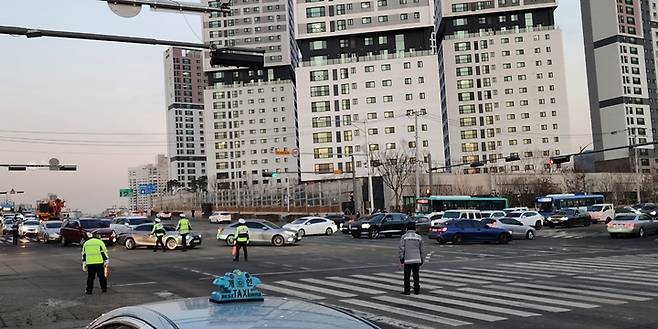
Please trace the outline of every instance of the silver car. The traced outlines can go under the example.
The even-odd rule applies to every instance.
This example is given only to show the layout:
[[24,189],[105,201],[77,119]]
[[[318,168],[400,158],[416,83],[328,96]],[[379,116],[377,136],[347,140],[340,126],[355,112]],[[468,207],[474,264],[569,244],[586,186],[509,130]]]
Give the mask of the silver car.
[[19,236],[22,237],[28,236],[32,236],[36,237],[38,228],[39,226],[39,221],[37,220],[25,220],[19,224]]
[[0,223],[0,225],[2,232],[3,235],[10,233],[14,222],[12,217],[8,218],[4,218]]
[[115,217],[112,221],[110,225],[110,229],[114,230],[117,236],[122,233],[126,233],[133,229],[138,225],[148,223],[153,223],[153,220],[143,216],[129,216],[127,217]]
[[651,233],[654,234],[658,234],[658,221],[654,220],[647,214],[618,214],[612,221],[607,224],[607,230],[611,237],[615,238],[621,235],[633,235],[643,237],[647,234]]
[[102,315],[91,323],[86,329],[119,328],[168,329],[184,328],[207,329],[231,329],[238,328],[249,329],[270,328],[359,329],[377,329],[378,327],[368,321],[340,310],[319,304],[295,299],[266,296],[262,302],[251,302],[213,303],[207,297],[203,297],[160,302],[116,309]]
[[41,242],[45,244],[51,241],[59,241],[61,237],[60,234],[60,229],[63,221],[43,221],[38,226],[36,239]]
[[[153,223],[139,224],[133,229],[125,233],[120,234],[118,238],[117,243],[124,245],[127,249],[131,250],[141,246],[150,247],[154,247],[156,244],[156,237],[151,234],[153,227]],[[163,242],[167,249],[172,250],[182,246],[182,238],[179,232],[172,226],[168,225],[164,225],[164,227],[166,234],[163,238]],[[201,244],[202,240],[201,234],[193,232],[190,232],[187,236],[187,246],[193,248]]]
[[516,219],[507,217],[501,218],[490,218],[484,219],[481,221],[489,226],[502,229],[509,231],[514,239],[525,239],[532,240],[536,236],[536,232],[534,228],[530,226],[524,224]]
[[[248,219],[245,224],[248,228],[249,232],[249,240],[251,244],[270,244],[276,246],[282,246],[286,244],[293,244],[301,240],[301,237],[295,231],[284,229],[268,221],[259,219]],[[224,240],[227,245],[234,245],[236,229],[240,224],[236,222],[236,223],[226,225],[219,228],[218,227],[217,240]]]

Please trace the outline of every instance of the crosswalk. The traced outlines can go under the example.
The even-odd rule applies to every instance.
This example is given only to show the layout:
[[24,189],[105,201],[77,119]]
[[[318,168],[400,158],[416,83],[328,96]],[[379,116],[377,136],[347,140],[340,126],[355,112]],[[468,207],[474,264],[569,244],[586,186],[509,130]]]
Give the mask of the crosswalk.
[[604,237],[609,234],[603,229],[599,231],[589,232],[585,232],[575,231],[568,229],[553,229],[545,228],[539,231],[538,230],[536,237],[541,238],[567,239],[580,239],[596,237]]
[[[13,237],[11,236],[0,236],[0,244],[10,245],[13,244]],[[31,241],[27,238],[19,238],[19,241],[22,243],[27,243]]]
[[[647,303],[658,297],[658,254],[574,258],[525,262],[501,262],[492,267],[486,266],[468,266],[421,270],[421,295],[401,296],[402,282],[402,271],[355,274],[273,281],[257,286],[267,295],[288,296],[311,300],[346,309],[375,321],[384,321],[389,325],[401,328],[446,328],[550,316],[567,312],[596,309],[632,303]],[[622,280],[619,275],[620,270],[624,273]]]

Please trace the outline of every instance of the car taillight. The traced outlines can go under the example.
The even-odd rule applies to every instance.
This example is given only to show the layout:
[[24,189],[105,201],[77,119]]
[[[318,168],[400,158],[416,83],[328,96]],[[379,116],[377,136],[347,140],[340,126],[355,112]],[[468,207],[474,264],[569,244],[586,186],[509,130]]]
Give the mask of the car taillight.
[[633,228],[634,226],[634,224],[630,223],[625,223],[624,226],[626,228]]
[[490,226],[488,227],[496,227],[496,222],[493,222],[486,225]]

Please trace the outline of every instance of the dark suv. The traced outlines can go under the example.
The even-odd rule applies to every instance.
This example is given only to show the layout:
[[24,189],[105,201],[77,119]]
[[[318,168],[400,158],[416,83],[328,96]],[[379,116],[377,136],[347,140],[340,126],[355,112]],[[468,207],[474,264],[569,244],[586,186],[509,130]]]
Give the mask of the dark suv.
[[61,238],[60,242],[64,247],[70,243],[78,243],[83,244],[86,239],[88,239],[88,234],[92,234],[97,231],[101,236],[101,240],[107,244],[114,244],[117,239],[116,233],[110,228],[110,221],[103,219],[88,218],[86,219],[68,219],[63,222],[60,231]]
[[409,219],[406,214],[398,213],[379,213],[357,221],[349,226],[350,232],[355,239],[365,235],[372,239],[377,238],[382,234],[387,237],[389,237],[394,234],[403,235],[406,231],[406,229]]

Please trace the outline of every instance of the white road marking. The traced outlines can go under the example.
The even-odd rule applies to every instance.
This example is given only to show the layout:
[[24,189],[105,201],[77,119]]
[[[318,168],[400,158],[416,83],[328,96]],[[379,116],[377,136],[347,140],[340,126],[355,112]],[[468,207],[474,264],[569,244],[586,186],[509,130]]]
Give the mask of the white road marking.
[[301,292],[297,290],[290,289],[274,286],[267,284],[261,284],[257,286],[258,289],[262,289],[279,293],[304,299],[313,300],[320,300],[325,299],[324,297],[312,294]]
[[508,285],[523,287],[528,287],[528,288],[545,290],[566,292],[571,293],[576,293],[588,295],[629,300],[636,301],[646,301],[651,300],[651,298],[631,296],[626,294],[620,294],[610,293],[580,289],[567,288],[551,286],[538,286],[533,284],[521,283],[508,283]]
[[582,279],[598,281],[609,282],[618,283],[622,283],[632,285],[644,285],[649,286],[658,287],[658,283],[654,282],[649,282],[633,280],[621,279],[607,278],[599,277],[577,276],[575,276],[575,278]]
[[[421,277],[421,283],[426,282],[432,284],[449,286],[458,287],[466,286],[466,284],[440,280],[425,279]],[[402,284],[403,278],[403,276],[401,275],[386,273],[376,273],[376,275],[392,278],[398,278]]]
[[543,274],[539,273],[525,272],[519,271],[491,269],[481,268],[463,267],[460,269],[469,270],[480,272],[487,272],[505,274],[517,278],[521,276],[530,276],[546,278],[552,278],[556,275]]
[[430,293],[444,295],[456,297],[500,304],[503,304],[507,306],[514,306],[524,308],[544,311],[549,312],[566,312],[571,310],[569,309],[537,304],[525,302],[506,299],[501,299],[497,298],[459,292],[454,291],[442,290],[437,290]]
[[379,290],[344,284],[335,282],[316,279],[306,278],[308,279],[301,279],[300,281],[312,283],[332,287],[334,287],[346,290],[354,291],[367,294],[383,294],[386,292]]
[[624,301],[607,298],[602,298],[586,296],[577,295],[572,293],[562,293],[554,291],[549,291],[537,289],[531,289],[519,287],[495,286],[485,286],[485,288],[496,289],[501,289],[505,291],[513,292],[524,293],[531,295],[535,295],[555,297],[570,299],[588,302],[605,304],[614,305],[618,305],[627,303],[627,301]]
[[584,271],[599,271],[606,270],[595,266],[583,265],[565,265],[542,261],[535,261],[531,263],[532,265],[547,266],[557,269],[563,269],[580,271],[581,273]]
[[571,268],[587,270],[598,270],[603,271],[607,270],[624,269],[622,268],[618,268],[607,266],[602,265],[582,264],[567,264],[550,261],[545,261],[547,262],[533,262],[533,264],[542,264],[565,268]]
[[389,284],[377,283],[363,280],[359,280],[350,278],[338,277],[326,277],[325,279],[341,282],[356,284],[360,285],[373,287],[381,289],[396,291],[399,291],[400,288],[396,285],[394,286]]
[[437,297],[422,295],[414,295],[413,298],[418,299],[446,304],[452,304],[469,308],[475,309],[479,309],[493,312],[497,313],[513,315],[524,317],[538,316],[541,314],[528,312],[512,309],[500,307],[481,304],[459,300]]
[[[619,293],[624,294],[630,294],[638,296],[653,297],[658,297],[658,293],[654,292],[641,291],[622,288],[618,288],[604,287],[602,286],[588,285],[570,284],[566,287],[571,288],[579,288],[593,290],[611,292]],[[557,286],[564,287],[565,283],[562,284],[554,282],[552,286]]]
[[304,290],[308,290],[325,294],[330,295],[337,296],[343,298],[347,298],[356,297],[356,295],[333,290],[319,287],[317,287],[306,284],[296,282],[286,281],[277,281],[274,283],[278,284],[296,288]]
[[[403,279],[401,278],[395,279],[387,278],[383,278],[375,276],[359,275],[351,275],[351,277],[367,280],[371,280],[389,283],[399,287],[401,288],[403,283]],[[432,289],[442,289],[442,287],[437,285],[425,284],[421,279],[421,285],[423,288]]]
[[[369,312],[366,312],[360,309],[354,309],[353,313],[366,319],[371,321],[385,323],[388,325],[398,328],[405,329],[437,329],[433,327],[405,321],[381,315],[374,314]],[[354,307],[351,305],[347,305],[351,308]],[[336,306],[340,308],[342,306]],[[390,313],[395,313],[394,311]]]
[[497,277],[492,275],[486,276],[488,277],[483,277],[480,275],[471,274],[459,272],[460,271],[446,270],[442,269],[441,271],[431,271],[429,270],[421,271],[421,273],[433,273],[441,275],[445,274],[449,276],[455,276],[474,279],[476,280],[464,281],[462,282],[466,282],[481,283],[483,280],[497,282],[510,282],[514,280],[503,278]]
[[634,265],[612,264],[605,262],[597,262],[581,260],[551,260],[550,263],[556,263],[566,265],[580,265],[597,266],[602,267],[621,268],[634,269],[642,266]]
[[387,296],[377,296],[372,298],[382,301],[389,302],[402,305],[411,306],[428,310],[435,312],[447,313],[451,315],[463,317],[472,318],[484,321],[493,322],[495,321],[506,320],[507,318],[496,316],[480,313],[472,312],[454,308],[441,306],[438,305],[415,301],[407,299],[403,299]]
[[118,284],[114,284],[111,286],[115,287],[119,287],[134,286],[145,285],[156,284],[155,280],[150,282],[142,282],[136,283]]
[[583,270],[571,270],[555,268],[549,265],[542,265],[530,263],[520,263],[522,264],[516,263],[518,264],[502,264],[502,266],[509,267],[518,268],[526,270],[531,270],[533,269],[538,270],[540,269],[555,274],[555,272],[562,272],[576,274],[582,274]]
[[358,300],[340,300],[342,302],[358,306],[365,307],[378,310],[384,310],[388,313],[391,313],[410,317],[425,320],[431,322],[449,325],[454,326],[469,325],[471,323],[454,319],[447,318],[431,314],[428,314],[405,309],[393,308],[388,305]]
[[497,291],[480,289],[472,288],[460,288],[457,290],[464,291],[474,293],[479,293],[489,295],[519,299],[558,305],[582,308],[594,308],[598,307],[598,305],[555,299],[516,294]]

